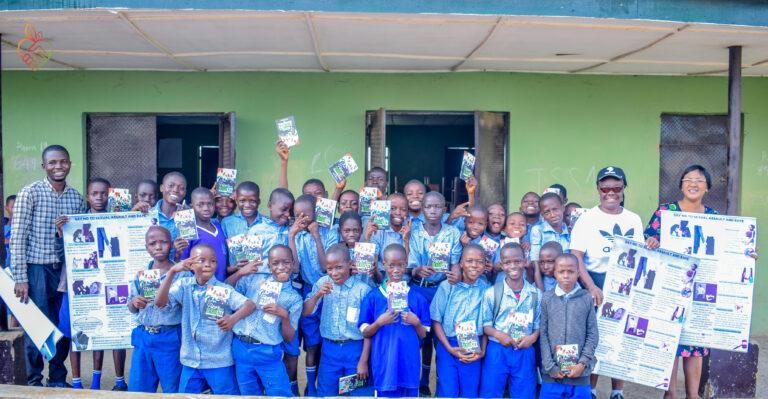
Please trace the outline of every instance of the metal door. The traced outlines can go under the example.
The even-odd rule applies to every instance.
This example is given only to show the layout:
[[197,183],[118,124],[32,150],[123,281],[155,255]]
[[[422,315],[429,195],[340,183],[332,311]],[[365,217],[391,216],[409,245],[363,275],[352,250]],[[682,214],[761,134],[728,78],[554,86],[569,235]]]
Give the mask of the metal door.
[[662,114],[661,119],[659,192],[659,203],[665,203],[680,200],[682,195],[679,185],[681,174],[689,166],[695,164],[701,165],[708,170],[712,178],[712,186],[704,198],[704,203],[721,213],[726,213],[728,199],[727,195],[728,177],[728,115],[706,115]]
[[146,179],[157,179],[156,117],[152,115],[124,115],[88,115],[86,121],[87,150],[86,150],[88,178],[100,177],[109,180],[112,186],[116,188],[128,188],[134,194],[139,181]]

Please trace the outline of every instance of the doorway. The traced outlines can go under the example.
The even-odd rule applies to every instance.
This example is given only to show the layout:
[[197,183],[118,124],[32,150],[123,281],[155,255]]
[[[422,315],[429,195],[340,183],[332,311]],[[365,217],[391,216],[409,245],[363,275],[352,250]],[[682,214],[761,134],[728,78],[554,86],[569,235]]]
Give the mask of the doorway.
[[682,195],[679,188],[680,177],[683,171],[689,166],[695,164],[701,165],[710,173],[712,180],[712,186],[705,197],[705,203],[721,214],[725,214],[727,209],[728,201],[727,189],[728,185],[728,153],[729,149],[728,140],[728,115],[661,114],[661,123],[659,183],[659,203],[666,203],[680,200]]
[[468,200],[464,182],[458,178],[464,151],[469,151],[476,156],[475,174],[480,182],[476,194],[478,202],[486,206],[495,203],[506,204],[506,146],[509,129],[509,114],[501,112],[421,111],[390,111],[382,108],[376,111],[366,111],[366,170],[376,166],[382,167],[389,172],[389,192],[403,192],[404,185],[411,179],[420,180],[432,190],[442,192],[451,208]]
[[192,189],[198,186],[209,187],[214,185],[217,168],[221,167],[234,168],[234,113],[214,114],[86,114],[87,168],[88,178],[97,177],[107,178],[115,188],[127,188],[134,194],[138,182],[145,179],[159,180],[166,174],[172,171],[181,172],[187,179],[187,202]]

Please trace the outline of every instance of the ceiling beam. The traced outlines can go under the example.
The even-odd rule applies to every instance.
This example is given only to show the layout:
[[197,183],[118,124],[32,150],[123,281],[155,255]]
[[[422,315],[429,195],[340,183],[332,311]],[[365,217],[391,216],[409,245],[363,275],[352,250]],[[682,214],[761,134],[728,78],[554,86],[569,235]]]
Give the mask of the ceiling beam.
[[455,72],[462,66],[470,60],[492,37],[505,20],[503,16],[498,18],[498,19],[492,28],[491,28],[486,36],[462,61],[452,67],[451,71]]
[[188,67],[196,70],[205,73],[206,69],[195,65],[174,55],[172,51],[156,40],[149,35],[140,28],[123,12],[110,11],[115,13],[125,22],[141,36],[172,59]]
[[684,24],[678,28],[674,31],[667,34],[658,39],[657,39],[646,45],[634,50],[624,53],[612,58],[608,62],[603,62],[590,66],[571,71],[568,72],[573,73],[578,73],[583,72],[600,67],[609,63],[617,61],[621,59],[640,52],[648,49],[674,35],[688,28],[692,24]]
[[317,32],[316,27],[312,18],[312,13],[308,12],[304,13],[306,22],[310,33],[315,53],[320,64],[322,68],[325,72],[330,72],[330,69],[323,56],[322,51],[320,46]]

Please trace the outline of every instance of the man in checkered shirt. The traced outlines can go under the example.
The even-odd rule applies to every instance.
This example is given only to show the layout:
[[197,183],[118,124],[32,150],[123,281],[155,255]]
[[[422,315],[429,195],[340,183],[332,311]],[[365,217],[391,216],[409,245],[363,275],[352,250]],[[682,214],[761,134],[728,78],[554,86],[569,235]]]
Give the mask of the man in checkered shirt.
[[[60,145],[51,145],[42,152],[42,166],[46,173],[46,178],[27,185],[19,191],[14,205],[10,239],[11,269],[15,282],[15,294],[24,303],[30,298],[50,320],[54,325],[58,325],[58,314],[63,294],[57,292],[62,270],[62,262],[61,255],[56,247],[57,226],[63,225],[64,215],[85,213],[86,203],[82,195],[65,182],[71,168],[71,164],[68,151]],[[48,386],[65,387],[67,371],[64,364],[69,351],[70,339],[62,338],[57,344],[55,356],[50,360]],[[28,335],[25,335],[25,345],[27,372],[27,381],[29,385],[42,386],[44,362],[39,351]]]

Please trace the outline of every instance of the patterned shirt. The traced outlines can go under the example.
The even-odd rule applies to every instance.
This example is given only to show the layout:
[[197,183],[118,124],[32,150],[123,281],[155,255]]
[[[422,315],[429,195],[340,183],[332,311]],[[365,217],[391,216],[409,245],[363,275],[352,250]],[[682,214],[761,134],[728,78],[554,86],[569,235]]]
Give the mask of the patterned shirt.
[[462,281],[452,285],[445,281],[440,284],[430,306],[431,320],[441,323],[447,338],[456,337],[455,324],[468,321],[474,321],[476,324],[476,329],[478,337],[483,336],[483,319],[481,313],[481,306],[485,293],[489,286],[484,280],[478,279],[474,284],[470,285]]
[[570,234],[566,224],[561,222],[562,226],[562,233],[557,233],[551,225],[545,221],[534,225],[530,233],[530,243],[531,247],[530,252],[530,261],[538,261],[541,248],[546,242],[555,241],[561,245],[564,252],[568,252],[570,243]]
[[[305,230],[298,233],[295,238],[296,244],[296,248],[299,260],[301,277],[305,284],[313,284],[326,274],[322,272],[318,258],[317,247],[315,239],[310,232]],[[333,245],[339,242],[340,238],[338,231],[334,229],[327,229],[321,226],[318,230],[322,243],[323,250],[326,251]]]
[[234,362],[231,349],[232,339],[232,331],[221,331],[215,321],[202,318],[202,314],[205,309],[206,290],[208,285],[212,285],[232,289],[229,298],[226,302],[225,314],[229,314],[241,308],[248,299],[228,285],[219,281],[214,276],[205,284],[199,285],[194,275],[175,280],[169,292],[170,305],[182,305],[182,339],[180,353],[180,361],[182,365],[193,368],[208,369],[232,366]]
[[[269,251],[272,247],[278,244],[288,245],[288,234],[289,228],[288,224],[280,226],[274,221],[268,218],[264,218],[262,222],[254,225],[248,230],[248,235],[256,235],[262,237],[262,259],[267,260]],[[258,274],[271,274],[271,271],[266,267],[260,267]]]
[[[660,240],[661,228],[661,211],[665,210],[676,211],[681,211],[679,203],[676,201],[671,203],[661,204],[653,214],[644,232],[644,238],[654,237],[656,240]],[[705,209],[704,214],[718,214],[716,210],[704,204]]]
[[[174,304],[170,304],[161,309],[156,307],[154,301],[147,304],[144,309],[138,309],[137,324],[149,327],[155,327],[167,325],[179,325],[181,322],[181,308]],[[141,295],[138,278],[130,284],[130,298]],[[175,274],[173,282],[175,283],[179,278],[193,276],[192,272],[186,271],[184,272]],[[168,273],[161,275],[160,282],[164,281]],[[147,270],[151,269],[154,261],[150,261],[147,267]]]
[[[238,322],[233,329],[234,333],[238,335],[246,335],[257,339],[263,343],[274,346],[284,342],[282,334],[282,323],[279,317],[265,313],[259,306],[252,314]],[[281,289],[276,302],[288,311],[291,325],[298,335],[298,325],[303,306],[303,302],[301,297],[289,281],[281,284]],[[258,304],[262,282],[267,281],[272,282],[276,281],[271,275],[267,277],[257,274],[252,274],[240,278],[235,286],[235,290],[244,295],[253,302]]]
[[[348,339],[361,340],[363,336],[358,328],[358,321],[362,300],[372,288],[358,279],[349,277],[341,286],[334,283],[333,291],[321,297],[312,313],[322,306],[320,329],[320,333],[323,338],[333,340],[344,340]],[[307,300],[315,295],[323,284],[327,282],[333,282],[329,276],[322,276],[314,285],[311,293],[307,296]]]
[[55,219],[61,215],[83,214],[86,209],[86,203],[82,195],[69,185],[65,185],[63,192],[59,195],[48,180],[45,178],[25,186],[18,192],[13,209],[13,217],[11,223],[11,235],[9,247],[11,254],[11,270],[16,283],[23,283],[28,282],[27,269],[29,264],[55,264],[62,261],[55,248],[55,238],[56,234]]
[[[420,266],[429,265],[429,244],[435,242],[444,242],[450,244],[450,249],[449,256],[451,265],[459,262],[462,251],[460,240],[461,235],[457,229],[450,225],[442,224],[439,232],[434,236],[430,236],[422,224],[418,224],[415,228],[413,224],[409,243],[408,268],[412,269]],[[446,278],[444,273],[435,273],[423,279],[431,282],[440,282]]]
[[[524,285],[520,292],[520,299],[518,300],[513,290],[505,281],[503,284],[503,292],[496,320],[493,320],[493,311],[495,295],[495,290],[493,286],[487,289],[484,295],[481,311],[482,313],[483,327],[487,326],[491,326],[495,329],[509,334],[511,329],[511,321],[510,316],[513,314],[527,314],[528,328],[526,335],[532,334],[534,330],[539,329],[542,294],[542,292],[532,284],[524,280]],[[532,304],[534,291],[537,294],[536,303]],[[490,340],[498,342],[496,338],[489,336]]]

